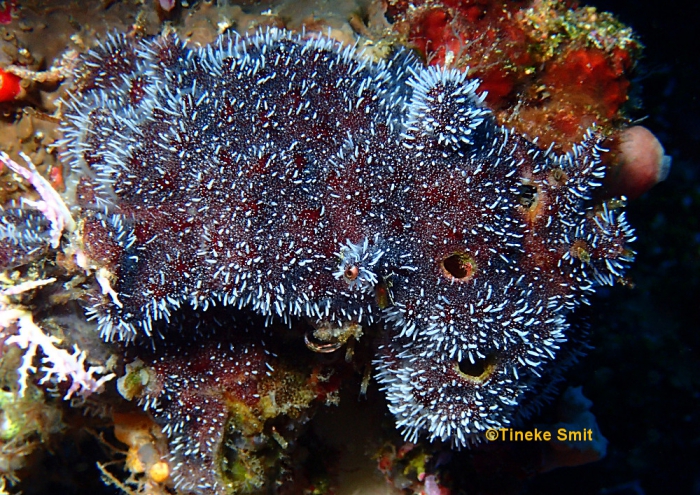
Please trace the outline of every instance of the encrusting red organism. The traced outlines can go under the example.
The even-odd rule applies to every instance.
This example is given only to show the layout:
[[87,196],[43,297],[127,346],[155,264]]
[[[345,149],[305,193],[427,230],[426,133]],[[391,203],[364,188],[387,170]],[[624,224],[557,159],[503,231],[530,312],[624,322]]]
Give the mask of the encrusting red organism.
[[656,137],[647,128],[640,126],[633,126],[613,135],[608,145],[612,151],[603,158],[608,165],[608,171],[605,178],[606,194],[611,197],[623,195],[631,199],[635,199],[655,185],[665,179],[669,172],[671,164],[671,158],[665,154],[664,148]]
[[558,149],[568,150],[571,144],[581,140],[590,126],[594,124],[606,130],[624,121],[623,108],[628,98],[627,93],[634,62],[641,48],[631,31],[610,15],[590,7],[576,7],[576,2],[562,1],[536,1],[514,2],[497,0],[435,1],[417,1],[389,0],[387,8],[388,15],[394,20],[393,28],[406,43],[416,48],[429,64],[470,70],[470,74],[482,81],[478,91],[487,93],[485,102],[494,112],[497,121],[533,138],[538,138],[540,146],[546,149],[551,143]]
[[17,76],[2,69],[0,69],[0,102],[6,102],[13,101],[20,93],[21,88],[20,83],[20,78]]

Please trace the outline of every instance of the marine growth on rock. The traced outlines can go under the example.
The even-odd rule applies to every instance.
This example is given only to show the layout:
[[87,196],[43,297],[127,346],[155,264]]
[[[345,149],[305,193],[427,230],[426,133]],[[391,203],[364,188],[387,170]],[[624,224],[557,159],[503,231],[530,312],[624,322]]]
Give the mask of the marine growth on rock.
[[[167,321],[179,310],[230,307],[231,314],[246,310],[287,323],[304,318],[317,328],[380,324],[384,335],[374,365],[400,429],[413,442],[422,434],[463,446],[485,430],[511,424],[527,394],[571,356],[561,348],[572,332],[565,317],[601,284],[613,284],[633,255],[627,244],[634,239],[619,202],[598,203],[591,199],[604,174],[595,129],[567,155],[557,155],[498,125],[484,104],[478,81],[457,70],[425,66],[402,49],[379,62],[324,36],[269,29],[244,38],[224,36],[211,46],[195,49],[173,36],[138,41],[116,34],[84,56],[74,90],[64,109],[62,156],[71,168],[71,189],[81,210],[77,241],[89,267],[99,272],[104,294],[86,303],[104,339],[126,341],[148,338]],[[4,220],[4,234],[16,231],[21,216],[15,212]],[[32,249],[37,234],[19,236]],[[13,260],[24,256],[14,243]]]

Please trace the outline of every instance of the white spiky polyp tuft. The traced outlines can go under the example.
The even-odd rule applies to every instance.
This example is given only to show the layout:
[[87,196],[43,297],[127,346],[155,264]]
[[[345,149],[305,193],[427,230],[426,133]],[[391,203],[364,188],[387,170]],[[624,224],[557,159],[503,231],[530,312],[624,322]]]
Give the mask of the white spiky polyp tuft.
[[379,281],[377,274],[373,271],[384,253],[377,245],[378,237],[375,237],[373,244],[370,247],[369,239],[365,238],[362,242],[355,244],[348,240],[342,245],[337,255],[340,260],[337,270],[333,274],[337,279],[345,281],[350,289],[357,290],[367,293],[373,293],[375,287]]
[[457,150],[461,147],[474,145],[474,134],[491,112],[481,106],[486,94],[478,95],[479,80],[468,79],[467,72],[454,69],[443,69],[432,66],[413,74],[415,76],[407,83],[414,91],[408,110],[407,133],[412,139],[417,134],[424,134],[435,138],[440,145],[445,145]]

